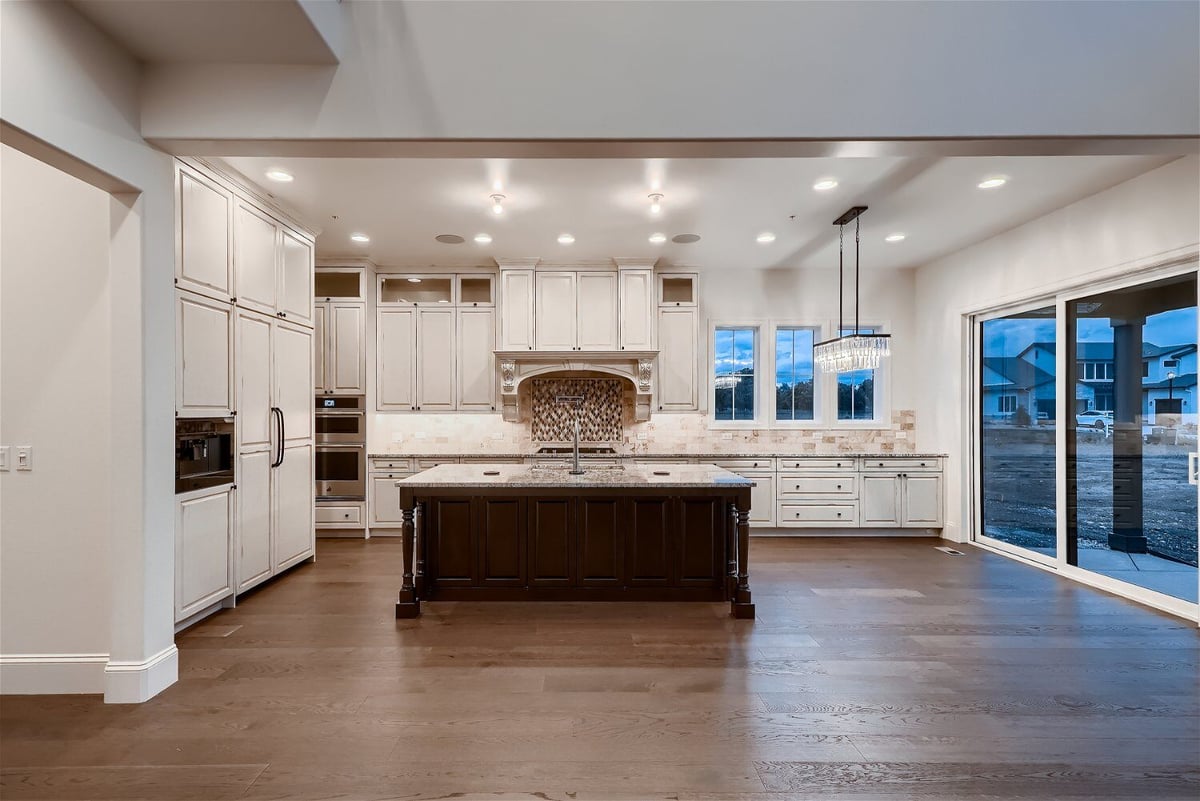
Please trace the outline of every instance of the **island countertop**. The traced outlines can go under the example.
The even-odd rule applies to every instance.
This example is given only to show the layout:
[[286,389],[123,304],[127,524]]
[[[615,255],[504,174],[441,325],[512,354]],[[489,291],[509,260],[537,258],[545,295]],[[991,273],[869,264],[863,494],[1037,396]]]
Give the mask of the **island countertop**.
[[396,487],[413,489],[460,488],[488,488],[492,489],[541,487],[552,488],[636,488],[640,487],[669,488],[750,488],[754,482],[727,470],[709,464],[617,465],[585,464],[583,475],[570,475],[567,465],[548,466],[500,463],[442,464],[396,482]]

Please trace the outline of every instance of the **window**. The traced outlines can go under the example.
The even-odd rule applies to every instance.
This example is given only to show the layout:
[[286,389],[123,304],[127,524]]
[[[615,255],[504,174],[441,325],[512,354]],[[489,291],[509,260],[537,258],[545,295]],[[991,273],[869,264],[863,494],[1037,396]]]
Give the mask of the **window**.
[[1002,414],[1015,414],[1017,406],[1017,397],[1014,395],[1003,395],[998,397],[998,411]]
[[752,327],[716,327],[714,334],[714,419],[718,421],[750,421],[754,419],[756,410],[755,386],[757,329]]
[[[837,374],[837,398],[838,420],[875,421],[876,370],[862,370]],[[862,327],[858,329],[860,333],[875,333],[879,329],[872,327]],[[853,333],[853,330],[843,329],[841,335]]]
[[805,327],[780,327],[775,331],[775,420],[780,421],[813,420],[815,416],[813,348],[816,340],[816,329]]

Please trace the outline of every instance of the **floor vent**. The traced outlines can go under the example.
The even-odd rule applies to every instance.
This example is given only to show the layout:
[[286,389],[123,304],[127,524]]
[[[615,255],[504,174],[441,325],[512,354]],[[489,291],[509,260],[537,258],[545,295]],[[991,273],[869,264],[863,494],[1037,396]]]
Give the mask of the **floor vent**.
[[936,550],[941,551],[949,555],[956,556],[962,556],[965,554],[962,552],[946,546],[935,546]]

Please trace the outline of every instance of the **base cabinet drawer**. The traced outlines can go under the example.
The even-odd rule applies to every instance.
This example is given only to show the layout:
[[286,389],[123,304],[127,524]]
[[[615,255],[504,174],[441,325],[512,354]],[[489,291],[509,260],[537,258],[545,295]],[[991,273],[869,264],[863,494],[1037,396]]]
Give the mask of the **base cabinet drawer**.
[[325,524],[361,525],[363,520],[362,505],[327,505],[317,504],[315,511],[315,519],[318,526]]
[[412,472],[412,462],[409,458],[401,457],[390,457],[388,458],[376,457],[371,459],[370,469],[373,471],[395,471]]
[[834,471],[858,470],[858,459],[851,457],[783,457],[778,460],[778,470],[783,471],[827,472]]
[[777,508],[777,526],[782,528],[793,527],[852,527],[857,525],[857,503],[848,503],[826,502],[822,503],[780,503]]
[[775,459],[767,457],[761,457],[757,458],[735,459],[715,459],[710,462],[719,467],[740,473],[745,470],[760,470],[773,471],[775,468]]
[[876,457],[864,457],[862,461],[862,469],[867,472],[878,471],[903,471],[907,472],[932,471],[938,471],[942,469],[940,458],[934,457],[920,458],[916,457],[910,458],[888,457],[884,458]]
[[852,499],[857,497],[857,476],[853,474],[830,475],[799,474],[794,473],[779,475],[778,490],[780,499],[794,498],[801,499],[807,496],[819,496],[823,498]]

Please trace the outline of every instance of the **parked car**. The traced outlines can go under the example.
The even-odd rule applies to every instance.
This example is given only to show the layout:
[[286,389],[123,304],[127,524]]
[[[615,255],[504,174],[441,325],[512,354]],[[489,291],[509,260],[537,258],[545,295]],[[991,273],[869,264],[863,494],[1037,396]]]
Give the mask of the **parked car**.
[[1113,413],[1109,411],[1093,410],[1076,413],[1076,422],[1077,428],[1089,428],[1104,432],[1106,435],[1110,434],[1113,423]]

